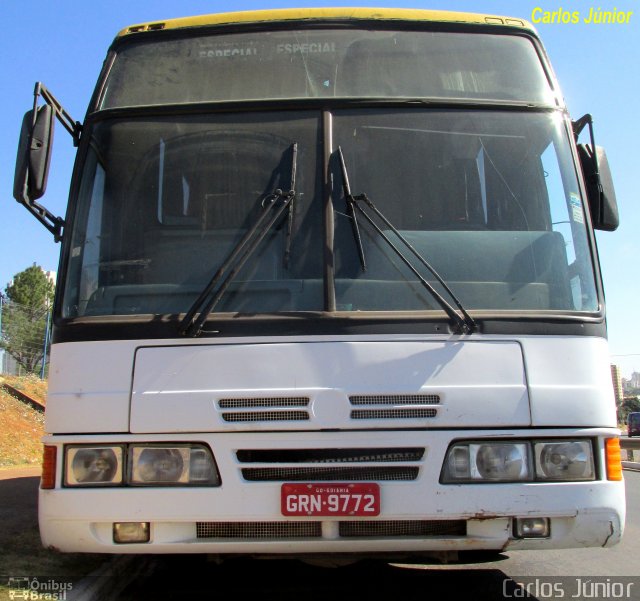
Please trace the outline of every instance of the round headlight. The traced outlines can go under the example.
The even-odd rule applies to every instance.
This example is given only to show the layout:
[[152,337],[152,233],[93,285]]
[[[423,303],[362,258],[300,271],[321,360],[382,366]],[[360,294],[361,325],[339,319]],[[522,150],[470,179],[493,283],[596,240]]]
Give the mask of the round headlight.
[[69,450],[72,455],[70,479],[70,484],[89,484],[114,483],[114,481],[119,474],[119,462],[114,448],[74,448]]
[[566,480],[589,479],[593,478],[593,463],[590,443],[581,441],[550,443],[538,443],[536,446],[539,453],[539,466],[543,476],[550,479]]
[[154,448],[144,448],[141,452],[136,465],[138,474],[141,481],[146,482],[179,482],[185,470],[185,462],[180,449]]
[[499,443],[495,444],[489,444],[479,445],[477,449],[475,463],[479,474],[483,479],[494,480],[518,480],[523,478],[527,471],[526,450],[526,446],[520,444]]

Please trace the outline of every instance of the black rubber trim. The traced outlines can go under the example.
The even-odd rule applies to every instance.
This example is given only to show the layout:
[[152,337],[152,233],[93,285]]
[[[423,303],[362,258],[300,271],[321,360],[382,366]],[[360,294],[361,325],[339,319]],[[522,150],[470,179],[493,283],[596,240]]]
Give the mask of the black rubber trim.
[[[446,318],[432,319],[399,316],[382,318],[366,317],[351,318],[327,314],[299,315],[301,316],[232,317],[228,319],[220,318],[207,323],[199,339],[206,338],[272,336],[316,336],[420,334],[429,335],[452,335],[451,327]],[[53,327],[53,343],[114,340],[155,340],[178,339],[179,316],[150,316],[146,319],[120,318],[89,318],[61,321]],[[606,337],[606,326],[604,320],[585,321],[543,318],[535,319],[487,319],[479,322],[481,334],[511,336],[537,335]]]

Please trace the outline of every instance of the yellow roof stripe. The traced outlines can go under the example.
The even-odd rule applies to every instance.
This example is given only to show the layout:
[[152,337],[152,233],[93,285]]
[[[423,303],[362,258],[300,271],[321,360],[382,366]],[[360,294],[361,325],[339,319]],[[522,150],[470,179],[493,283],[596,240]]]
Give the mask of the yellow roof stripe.
[[175,29],[213,25],[311,20],[359,20],[363,19],[376,20],[421,21],[457,23],[465,23],[501,26],[515,26],[535,32],[534,28],[527,22],[522,19],[490,15],[459,12],[412,9],[398,9],[354,7],[352,8],[317,8],[265,10],[222,13],[149,22],[127,27],[118,33],[118,37],[133,33],[166,29]]

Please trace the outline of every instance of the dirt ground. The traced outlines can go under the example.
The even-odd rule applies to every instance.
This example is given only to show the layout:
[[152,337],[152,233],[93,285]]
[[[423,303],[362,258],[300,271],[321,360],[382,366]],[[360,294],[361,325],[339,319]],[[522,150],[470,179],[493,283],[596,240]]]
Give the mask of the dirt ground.
[[[40,441],[44,433],[44,414],[34,409],[10,395],[4,390],[0,389],[0,469],[13,466],[27,466],[40,465],[42,458],[42,445]],[[20,378],[3,377],[4,381],[37,400],[44,400],[46,393],[46,383],[38,379],[30,377]]]

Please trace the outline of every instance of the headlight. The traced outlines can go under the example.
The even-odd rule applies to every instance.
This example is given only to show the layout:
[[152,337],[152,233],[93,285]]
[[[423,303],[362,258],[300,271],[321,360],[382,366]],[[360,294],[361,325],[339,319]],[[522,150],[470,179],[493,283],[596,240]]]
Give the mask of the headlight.
[[536,463],[536,474],[538,479],[570,481],[581,480],[594,480],[595,474],[592,447],[590,441],[564,441],[552,442],[547,441],[534,443]]
[[529,447],[528,443],[492,442],[483,443],[477,442],[454,444],[449,450],[445,463],[442,481],[448,483],[467,481],[503,481],[507,482],[527,480],[531,480],[531,473],[529,457]]
[[586,481],[595,479],[595,468],[591,440],[582,440],[512,441],[460,441],[451,445],[446,455],[441,478],[442,483],[482,482],[553,481]]
[[219,476],[212,456],[208,449],[200,445],[178,445],[174,446],[162,445],[148,445],[140,446],[132,445],[129,450],[130,472],[130,483],[137,485],[203,485],[216,486],[220,484]]
[[527,445],[523,444],[500,443],[494,444],[470,445],[472,459],[475,452],[475,462],[471,462],[472,472],[472,477],[490,480],[524,480],[529,479],[529,465],[527,449]]
[[66,451],[65,474],[65,485],[70,486],[80,486],[119,485],[123,480],[123,448],[119,446],[95,446],[93,447],[67,447]]
[[215,461],[209,448],[202,444],[181,444],[177,445],[161,444],[125,445],[127,444],[109,446],[69,445],[65,447],[65,462],[64,485],[69,487],[92,486],[124,486],[128,485],[173,486],[220,486],[221,482]]

